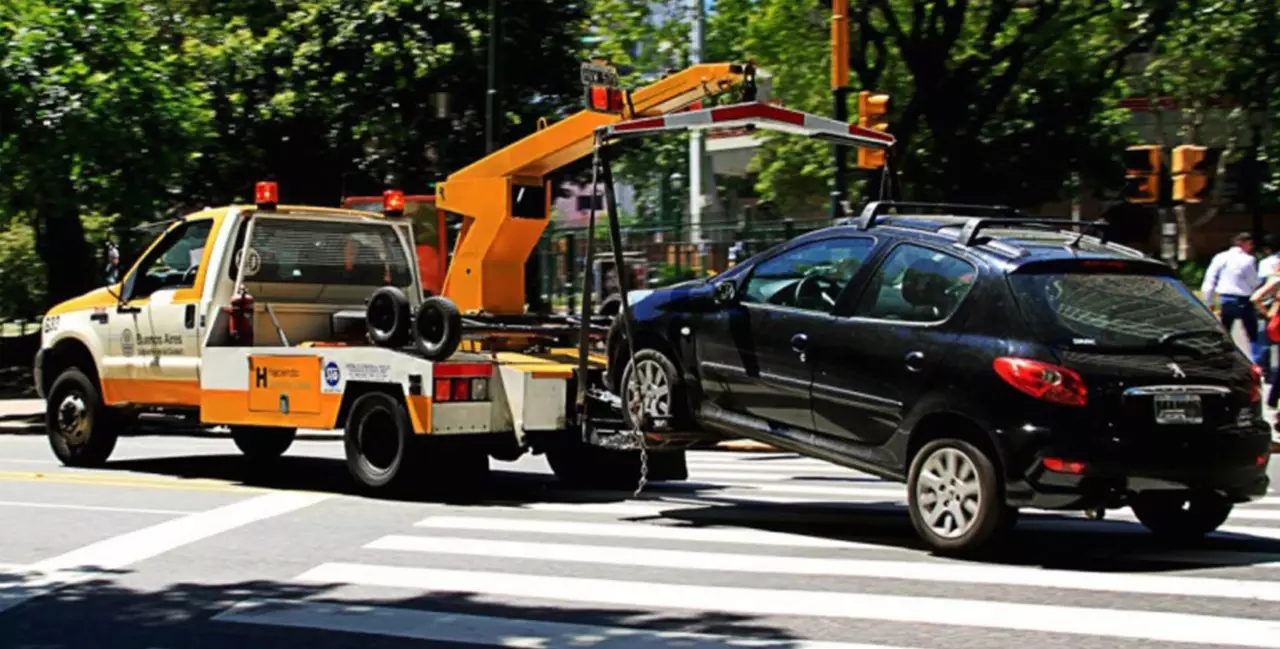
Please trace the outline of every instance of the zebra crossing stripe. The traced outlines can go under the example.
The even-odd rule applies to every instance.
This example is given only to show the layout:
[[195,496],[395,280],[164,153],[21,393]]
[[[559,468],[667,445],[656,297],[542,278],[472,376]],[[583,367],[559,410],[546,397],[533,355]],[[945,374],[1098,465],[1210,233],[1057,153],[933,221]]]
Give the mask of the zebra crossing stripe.
[[456,570],[412,568],[348,563],[325,563],[297,577],[300,582],[320,584],[347,584],[411,589],[431,593],[466,593],[589,603],[596,606],[609,605],[761,615],[838,618],[943,625],[1186,643],[1280,649],[1280,625],[1271,620],[1123,609],[1076,607],[934,597],[710,586]]
[[850,549],[873,551],[907,551],[902,548],[814,536],[736,528],[689,527],[669,525],[651,525],[631,523],[603,523],[515,518],[435,516],[416,523],[416,527],[427,529],[504,532],[504,533],[623,538],[730,544],[759,545],[806,548]]
[[1204,597],[1280,602],[1280,581],[1265,581],[1027,568],[1003,565],[979,565],[930,561],[903,561],[758,555],[629,547],[519,542],[439,536],[425,537],[390,535],[369,543],[365,549],[420,552],[447,555],[628,566],[680,570],[868,578],[1063,589],[1103,592]]
[[392,607],[263,599],[242,601],[212,618],[216,621],[356,633],[450,643],[532,649],[667,649],[675,646],[684,649],[909,649],[856,643],[812,641],[788,638],[768,639],[667,631],[630,627],[602,626],[440,612]]

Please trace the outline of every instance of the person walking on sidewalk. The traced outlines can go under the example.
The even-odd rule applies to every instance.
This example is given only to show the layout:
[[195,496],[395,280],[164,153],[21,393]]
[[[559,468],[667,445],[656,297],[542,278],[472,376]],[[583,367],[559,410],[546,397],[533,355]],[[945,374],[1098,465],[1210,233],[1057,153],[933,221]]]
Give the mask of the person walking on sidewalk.
[[[1250,344],[1254,362],[1259,364],[1259,337],[1257,312],[1251,299],[1260,284],[1257,261],[1253,255],[1253,237],[1248,233],[1240,233],[1233,238],[1233,246],[1227,250],[1219,253],[1214,257],[1207,270],[1201,290],[1204,301],[1218,313],[1229,334],[1237,320],[1241,321]],[[1216,307],[1220,300],[1220,309]]]
[[1274,383],[1272,376],[1274,370],[1280,370],[1272,361],[1272,350],[1275,345],[1266,332],[1267,324],[1274,312],[1276,304],[1274,287],[1268,292],[1266,286],[1280,275],[1280,237],[1274,234],[1269,234],[1263,239],[1262,248],[1263,257],[1259,262],[1258,273],[1263,286],[1257,290],[1263,294],[1263,302],[1259,303],[1256,292],[1253,300],[1263,318],[1259,321],[1259,331],[1255,357],[1268,379],[1268,383]]

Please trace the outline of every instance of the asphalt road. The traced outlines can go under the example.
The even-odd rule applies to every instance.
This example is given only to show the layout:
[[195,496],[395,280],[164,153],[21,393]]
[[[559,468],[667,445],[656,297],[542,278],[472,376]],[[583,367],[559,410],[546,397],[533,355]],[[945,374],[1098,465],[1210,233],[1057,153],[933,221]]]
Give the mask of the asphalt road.
[[691,456],[691,482],[652,485],[638,500],[621,493],[571,493],[555,487],[540,457],[501,465],[483,502],[453,504],[375,500],[351,495],[339,441],[302,440],[271,473],[249,471],[228,439],[213,437],[135,437],[123,439],[108,470],[64,470],[53,461],[41,435],[0,434],[0,647],[7,649],[241,649],[496,645],[524,649],[718,649],[732,646],[787,649],[1115,647],[1226,646],[1280,647],[1280,496],[1237,509],[1225,530],[1193,549],[1162,548],[1121,512],[1102,522],[1045,514],[1025,513],[1006,556],[983,564],[936,558],[918,546],[904,510],[902,487],[795,455],[700,452]]

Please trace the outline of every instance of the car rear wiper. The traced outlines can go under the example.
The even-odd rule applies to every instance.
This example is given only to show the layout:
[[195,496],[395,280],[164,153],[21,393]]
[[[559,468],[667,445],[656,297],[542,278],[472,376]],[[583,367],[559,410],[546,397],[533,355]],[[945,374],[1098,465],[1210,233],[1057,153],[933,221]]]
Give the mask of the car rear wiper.
[[1212,335],[1220,347],[1225,347],[1228,341],[1222,336],[1221,330],[1214,328],[1201,328],[1196,329],[1174,332],[1161,336],[1156,342],[1156,346],[1161,347],[1177,344],[1182,347],[1188,347],[1199,350],[1195,346],[1187,344],[1184,339],[1196,337]]

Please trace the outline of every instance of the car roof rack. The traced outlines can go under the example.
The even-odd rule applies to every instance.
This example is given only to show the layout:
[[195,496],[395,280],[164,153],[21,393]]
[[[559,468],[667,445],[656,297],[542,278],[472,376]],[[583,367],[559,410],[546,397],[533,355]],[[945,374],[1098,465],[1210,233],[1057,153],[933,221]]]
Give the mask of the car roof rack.
[[964,225],[959,235],[958,240],[961,245],[968,246],[973,245],[981,230],[993,226],[1007,225],[1018,226],[1034,226],[1064,228],[1081,228],[1080,236],[1083,236],[1084,229],[1089,228],[1096,230],[1100,244],[1107,245],[1106,232],[1109,223],[1104,220],[1087,221],[1057,218],[1040,218],[1030,217],[1008,218],[984,218],[979,217],[969,219]]
[[[868,230],[877,224],[876,216],[886,214],[889,210],[905,208],[913,210],[931,210],[948,212],[949,214],[936,216],[984,216],[1007,215],[1011,216],[1020,214],[1009,206],[921,202],[893,201],[875,201],[867,204],[863,209],[858,219],[862,230]],[[931,216],[929,215],[912,215],[916,216]]]

